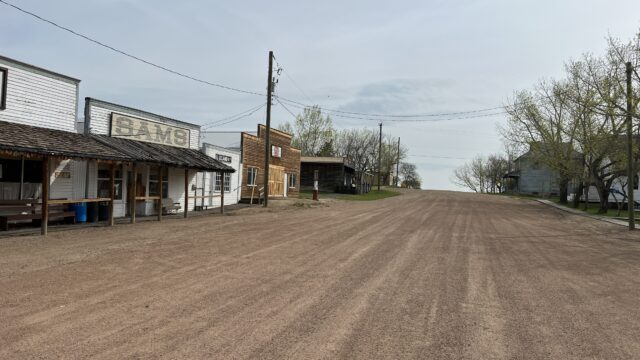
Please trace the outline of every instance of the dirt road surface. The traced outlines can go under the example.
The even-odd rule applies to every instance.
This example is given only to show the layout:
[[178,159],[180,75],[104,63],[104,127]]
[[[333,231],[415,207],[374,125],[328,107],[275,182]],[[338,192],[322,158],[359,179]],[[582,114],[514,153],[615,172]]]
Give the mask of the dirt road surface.
[[459,359],[524,358],[541,359],[640,358],[640,233],[629,234],[625,228],[565,213],[528,200],[456,193],[415,191],[393,198],[370,202],[334,202],[325,207],[280,209],[268,212],[255,211],[222,217],[204,217],[54,233],[47,237],[19,237],[0,240],[0,358],[168,358],[374,359],[379,358]]

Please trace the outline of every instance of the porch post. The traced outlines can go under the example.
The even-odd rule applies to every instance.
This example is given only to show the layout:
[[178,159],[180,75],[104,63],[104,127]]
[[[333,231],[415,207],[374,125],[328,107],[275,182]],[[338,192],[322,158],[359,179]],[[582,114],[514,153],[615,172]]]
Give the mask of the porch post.
[[159,192],[158,209],[158,213],[157,218],[158,216],[158,221],[162,221],[162,210],[163,180],[163,173],[164,167],[162,166],[158,166],[158,182],[159,180],[158,188]]
[[189,180],[189,169],[185,167],[184,172],[184,190],[185,194],[184,207],[184,218],[188,218],[189,200]]
[[114,211],[115,189],[115,164],[112,163],[110,166],[110,176],[109,180],[110,194],[110,200],[108,209],[109,213],[109,221],[108,226],[113,226],[114,224]]
[[42,187],[41,196],[42,200],[41,215],[41,235],[47,235],[48,231],[48,209],[49,187],[49,183],[50,179],[49,174],[49,158],[45,156],[42,160]]
[[224,193],[225,183],[224,179],[225,177],[225,173],[221,172],[221,202],[220,213],[223,214],[224,214]]
[[131,186],[130,207],[130,221],[133,225],[136,221],[136,206],[137,184],[137,163],[134,162],[132,166],[132,182]]

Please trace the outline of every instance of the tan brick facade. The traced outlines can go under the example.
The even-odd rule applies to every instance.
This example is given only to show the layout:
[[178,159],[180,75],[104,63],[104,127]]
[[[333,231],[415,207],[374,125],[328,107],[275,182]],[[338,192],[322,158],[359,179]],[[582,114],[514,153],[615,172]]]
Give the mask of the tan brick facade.
[[[300,163],[301,151],[291,146],[292,136],[284,132],[272,128],[270,139],[271,147],[276,146],[281,148],[281,157],[270,156],[270,178],[277,182],[282,181],[286,190],[287,197],[297,197],[300,189]],[[263,188],[264,180],[264,166],[265,144],[266,127],[261,124],[258,127],[258,132],[257,136],[246,133],[242,133],[241,143],[242,151],[242,172],[243,170],[241,195],[242,199],[250,199],[252,194],[252,189],[254,198],[258,197],[258,189]],[[248,181],[250,181],[249,168],[257,169],[256,187],[248,185]],[[293,174],[295,177],[295,187],[290,187],[288,183],[284,183],[284,179],[282,174],[286,174],[287,181]],[[275,196],[272,189],[270,197],[277,197],[282,195]],[[274,186],[276,189],[279,185]]]

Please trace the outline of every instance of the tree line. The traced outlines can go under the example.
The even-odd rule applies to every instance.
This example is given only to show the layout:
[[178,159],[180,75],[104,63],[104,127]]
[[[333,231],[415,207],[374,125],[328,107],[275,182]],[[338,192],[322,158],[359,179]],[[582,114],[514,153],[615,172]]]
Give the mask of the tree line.
[[[555,171],[560,189],[560,201],[567,204],[569,184],[574,184],[574,206],[579,206],[580,195],[591,186],[595,187],[599,195],[600,203],[599,212],[608,211],[608,201],[612,186],[616,182],[626,182],[627,171],[626,134],[627,100],[632,103],[631,114],[633,119],[638,120],[637,106],[639,102],[640,76],[638,72],[640,61],[640,33],[627,42],[611,37],[607,38],[607,49],[603,55],[584,54],[580,58],[566,62],[564,78],[559,79],[541,80],[531,88],[517,91],[505,107],[508,115],[508,123],[500,128],[508,153],[501,156],[507,160],[507,171],[513,155],[527,153],[536,161]],[[486,181],[500,183],[490,175],[488,160],[476,159],[453,172],[455,182],[474,190],[487,190]],[[638,126],[634,123],[633,131],[636,138],[632,159],[637,169],[640,152],[638,148]],[[631,92],[627,92],[627,62],[631,63]]]
[[[336,129],[330,116],[323,114],[321,108],[317,105],[304,108],[303,112],[297,115],[293,123],[285,122],[278,129],[293,135],[292,145],[301,150],[301,156],[320,156],[343,157],[356,169],[356,181],[360,181],[363,174],[368,173],[378,175],[378,155],[380,151],[379,140],[379,132],[365,128]],[[410,188],[420,188],[421,180],[415,165],[407,162],[408,149],[402,144],[398,150],[397,138],[383,134],[380,165],[381,183],[388,184],[390,176],[394,175],[396,171],[396,165],[400,160],[400,179],[399,186]]]

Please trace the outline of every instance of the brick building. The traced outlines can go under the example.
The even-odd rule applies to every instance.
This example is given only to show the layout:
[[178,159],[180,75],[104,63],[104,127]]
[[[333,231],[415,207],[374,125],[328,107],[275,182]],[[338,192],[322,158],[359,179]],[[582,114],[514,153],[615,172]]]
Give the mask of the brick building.
[[[299,193],[300,164],[301,150],[291,147],[292,135],[272,128],[270,132],[271,155],[269,169],[269,180],[270,198],[287,197],[297,197]],[[242,132],[241,139],[242,179],[241,196],[243,200],[257,199],[264,186],[264,163],[266,127],[259,123],[257,135]]]

